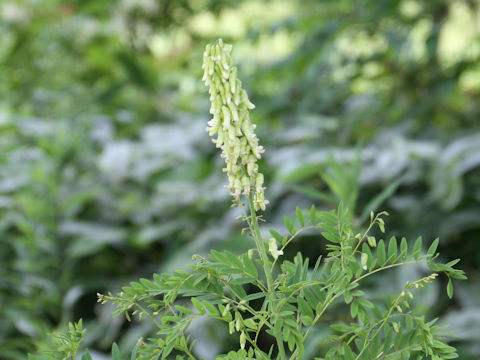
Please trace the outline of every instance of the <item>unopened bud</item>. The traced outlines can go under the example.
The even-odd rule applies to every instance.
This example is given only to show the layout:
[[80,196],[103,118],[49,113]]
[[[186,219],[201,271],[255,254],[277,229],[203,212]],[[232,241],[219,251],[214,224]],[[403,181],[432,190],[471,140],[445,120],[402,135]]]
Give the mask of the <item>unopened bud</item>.
[[240,336],[240,343],[241,349],[244,349],[246,344],[246,336],[244,332],[242,332]]
[[366,253],[362,253],[361,256],[361,265],[363,269],[363,270],[367,270],[367,266],[368,256]]

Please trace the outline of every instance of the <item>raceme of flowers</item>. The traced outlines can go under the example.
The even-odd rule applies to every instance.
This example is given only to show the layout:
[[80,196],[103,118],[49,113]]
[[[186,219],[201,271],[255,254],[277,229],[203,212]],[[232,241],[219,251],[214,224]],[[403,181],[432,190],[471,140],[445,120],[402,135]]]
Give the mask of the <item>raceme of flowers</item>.
[[255,210],[264,210],[268,202],[264,197],[264,175],[258,171],[258,162],[265,150],[260,144],[254,131],[256,126],[250,120],[249,110],[255,108],[254,104],[250,102],[246,91],[242,88],[242,82],[237,78],[238,70],[233,64],[231,56],[232,46],[219,39],[216,43],[207,45],[203,57],[203,66],[204,74],[202,79],[209,88],[211,105],[210,112],[214,117],[208,122],[207,132],[213,137],[217,133],[217,138],[212,140],[222,151],[221,155],[225,160],[226,166],[223,170],[227,173],[229,181],[228,188],[235,201],[239,200],[241,194],[248,196],[253,192],[253,201]]

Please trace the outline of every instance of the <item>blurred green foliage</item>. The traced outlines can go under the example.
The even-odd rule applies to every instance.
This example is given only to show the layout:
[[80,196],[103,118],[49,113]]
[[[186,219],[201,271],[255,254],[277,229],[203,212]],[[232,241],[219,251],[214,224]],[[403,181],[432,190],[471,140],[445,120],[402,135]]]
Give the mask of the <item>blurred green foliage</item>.
[[[284,215],[292,214],[296,205],[333,207],[342,198],[356,216],[356,226],[362,227],[369,210],[389,210],[388,235],[441,237],[440,251],[451,259],[460,257],[470,280],[457,288],[453,304],[433,288],[418,299],[418,307],[431,317],[441,314],[459,338],[456,344],[462,359],[477,359],[480,355],[480,281],[480,221],[480,47],[478,21],[480,15],[479,0],[300,1],[132,0],[113,1],[5,0],[0,3],[0,131],[0,341],[1,359],[22,359],[51,331],[83,316],[87,329],[86,345],[108,353],[114,339],[128,353],[139,335],[148,334],[148,326],[111,319],[109,308],[95,306],[96,293],[117,289],[128,280],[185,266],[192,253],[215,248],[239,251],[249,247],[241,237],[235,209],[230,209],[221,162],[204,131],[209,100],[201,83],[201,53],[205,43],[221,36],[236,46],[236,57],[257,110],[253,113],[260,137],[267,150],[263,165],[267,180],[267,197],[272,203],[265,218],[280,226]],[[197,347],[199,354],[229,346],[220,331],[197,324],[204,337]],[[403,283],[406,274],[398,273],[370,285],[382,295],[386,290]],[[305,236],[295,245],[311,254],[322,254],[325,246]]]

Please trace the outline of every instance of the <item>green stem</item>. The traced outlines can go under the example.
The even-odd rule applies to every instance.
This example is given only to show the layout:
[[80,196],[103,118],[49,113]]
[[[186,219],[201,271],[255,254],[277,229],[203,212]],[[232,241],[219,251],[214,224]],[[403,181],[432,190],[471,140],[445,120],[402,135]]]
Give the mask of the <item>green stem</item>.
[[[266,252],[260,232],[257,219],[252,195],[249,195],[248,198],[249,202],[250,214],[250,223],[253,237],[255,241],[257,249],[260,255],[262,261],[264,272],[266,277],[269,296],[270,301],[273,303],[275,302],[275,294],[273,284],[272,270],[269,266],[268,256]],[[275,337],[277,344],[279,352],[279,359],[283,360],[287,359],[284,347],[282,334],[279,332],[274,332]],[[270,305],[270,309],[274,312],[274,306]],[[273,317],[276,319],[276,316]]]
[[269,294],[273,293],[273,281],[271,269],[269,268],[268,263],[269,263],[267,254],[263,245],[263,240],[261,236],[259,228],[255,210],[253,202],[252,195],[248,196],[249,203],[251,220],[252,232],[256,245],[258,251],[260,255],[263,265],[263,267],[267,281],[267,285]]
[[[367,348],[369,343],[369,342],[373,342],[373,341],[390,318],[394,310],[399,303],[403,296],[400,294],[395,300],[392,304],[386,316],[383,320],[380,326],[376,328],[376,330],[372,337],[370,337],[370,335],[372,328],[368,333],[368,334],[365,338],[363,346],[360,352],[355,359],[356,360],[360,359],[361,356]],[[402,291],[402,293],[406,290],[406,286]]]

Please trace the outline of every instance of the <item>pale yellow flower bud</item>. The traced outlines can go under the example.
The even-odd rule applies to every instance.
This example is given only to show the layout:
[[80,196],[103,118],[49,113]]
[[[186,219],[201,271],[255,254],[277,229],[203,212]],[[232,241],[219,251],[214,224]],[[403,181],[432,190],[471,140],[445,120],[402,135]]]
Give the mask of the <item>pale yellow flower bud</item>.
[[241,181],[242,183],[243,191],[243,195],[248,196],[250,193],[250,178],[247,176],[243,176]]
[[246,336],[244,332],[242,332],[240,336],[240,343],[241,349],[244,349],[246,344]]
[[362,253],[361,256],[361,265],[363,269],[363,270],[367,270],[367,266],[368,256],[366,253]]
[[230,114],[229,110],[226,106],[222,106],[223,123],[223,127],[226,129],[228,129],[230,126]]

